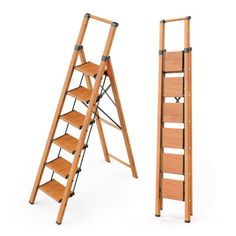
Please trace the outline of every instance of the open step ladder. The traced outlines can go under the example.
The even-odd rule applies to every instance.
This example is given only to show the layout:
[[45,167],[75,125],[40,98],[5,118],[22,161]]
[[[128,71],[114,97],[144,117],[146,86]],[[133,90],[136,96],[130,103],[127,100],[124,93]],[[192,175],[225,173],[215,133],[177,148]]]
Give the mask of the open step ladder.
[[[191,17],[185,17],[183,18],[179,18],[167,20],[162,20],[160,23],[160,40],[159,63],[159,78],[158,111],[157,151],[157,164],[156,187],[156,208],[155,213],[157,217],[159,217],[163,208],[163,198],[185,201],[185,222],[190,222],[190,217],[192,214],[192,110],[191,77],[191,52],[192,50],[190,46],[190,21]],[[184,21],[184,50],[182,51],[169,52],[165,50],[165,24],[169,22],[174,22],[177,21]],[[182,180],[166,177],[169,174],[174,174],[182,176]],[[169,124],[167,123],[174,123],[175,128]]]
[[[114,22],[98,17],[86,13],[84,17],[78,38],[74,50],[60,98],[45,148],[32,191],[29,202],[34,204],[38,189],[39,189],[60,203],[60,207],[57,218],[56,223],[61,225],[69,196],[70,197],[74,195],[75,186],[79,175],[91,132],[94,123],[96,123],[98,130],[104,155],[107,162],[112,158],[131,168],[133,177],[138,178],[137,173],[125,121],[118,92],[111,61],[109,54],[118,23]],[[86,60],[82,44],[89,20],[94,19],[109,24],[110,28],[100,65],[95,64]],[[101,121],[116,128],[122,132],[128,156],[129,164],[119,159],[108,152]],[[111,99],[117,109],[120,125],[116,122],[99,107],[99,102],[105,94]],[[69,86],[74,72],[74,70],[81,72],[82,76],[80,83],[75,89],[69,90]],[[74,103],[71,111],[65,114],[61,114],[66,96],[70,96],[74,98]],[[59,137],[54,137],[60,119],[68,123],[64,134]],[[60,147],[58,155],[55,159],[49,161],[48,158],[52,143]],[[52,174],[51,178],[48,182],[41,184],[41,181],[45,167],[47,167],[52,170]],[[69,124],[81,130],[79,140],[68,133]],[[78,100],[87,107],[86,116],[75,110],[75,103]],[[72,163],[60,156],[62,149],[72,154],[73,158]],[[67,179],[66,187],[54,178],[54,172]],[[103,112],[111,121],[100,117],[99,110]],[[108,95],[108,88],[112,89],[114,100]],[[108,76],[110,83],[108,87],[104,88]],[[87,87],[82,87],[82,82],[85,77]],[[82,65],[76,65],[79,56]],[[92,86],[91,77],[95,78],[94,86]]]

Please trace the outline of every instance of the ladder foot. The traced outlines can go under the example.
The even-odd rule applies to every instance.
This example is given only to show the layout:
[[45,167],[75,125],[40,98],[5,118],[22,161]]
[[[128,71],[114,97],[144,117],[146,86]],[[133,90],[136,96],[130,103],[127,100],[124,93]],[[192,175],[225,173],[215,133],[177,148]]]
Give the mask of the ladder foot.
[[35,203],[30,201],[28,202],[32,205]]
[[57,221],[56,222],[56,223],[56,224],[60,225],[62,224]]
[[158,217],[162,216],[159,214],[154,215],[157,217]]
[[192,221],[188,220],[185,220],[185,223],[190,223]]

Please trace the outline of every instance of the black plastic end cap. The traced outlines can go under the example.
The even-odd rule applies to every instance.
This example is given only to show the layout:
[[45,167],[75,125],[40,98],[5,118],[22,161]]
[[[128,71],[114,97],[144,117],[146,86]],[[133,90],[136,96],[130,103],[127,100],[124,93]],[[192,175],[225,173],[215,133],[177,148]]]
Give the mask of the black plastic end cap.
[[185,220],[185,223],[190,223],[192,221],[188,220]]
[[116,22],[112,22],[112,24],[111,25],[116,28],[117,27],[120,25]]
[[154,216],[159,217],[161,216],[157,214]]
[[191,20],[191,16],[187,16],[186,19],[187,20]]
[[81,45],[75,45],[74,50],[79,51],[81,51],[83,48],[83,46]]
[[34,203],[30,201],[29,202],[32,206]]
[[109,62],[108,61],[110,60],[110,56],[102,56],[101,61]]
[[164,18],[163,20],[160,21],[161,24],[164,24],[165,22]]
[[56,224],[60,225],[62,224],[56,221]]
[[91,15],[90,13],[86,13],[84,16],[84,17],[89,19]]
[[188,47],[190,48],[184,48],[184,53],[188,53],[192,51],[192,47]]

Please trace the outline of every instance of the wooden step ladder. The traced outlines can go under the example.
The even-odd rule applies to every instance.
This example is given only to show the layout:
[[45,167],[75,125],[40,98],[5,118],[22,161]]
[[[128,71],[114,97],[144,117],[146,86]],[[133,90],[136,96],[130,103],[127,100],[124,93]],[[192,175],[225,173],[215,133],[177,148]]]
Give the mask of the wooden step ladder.
[[[109,55],[115,33],[119,23],[114,22],[86,13],[84,17],[78,38],[74,50],[60,98],[45,148],[32,191],[29,202],[34,204],[38,189],[39,189],[60,203],[60,207],[57,218],[56,223],[61,225],[68,199],[74,195],[75,186],[79,175],[91,132],[94,122],[97,126],[106,162],[110,162],[110,157],[122,163],[131,168],[133,177],[138,178],[137,173],[130,143],[118,91],[112,66],[111,60]],[[110,25],[110,28],[100,65],[95,64],[86,60],[82,44],[85,33],[88,25],[89,19],[94,19]],[[122,132],[128,156],[129,164],[123,161],[108,152],[105,138],[101,122],[105,123],[120,130]],[[117,111],[120,125],[114,121],[104,110],[99,107],[99,102],[106,94],[115,105]],[[78,87],[69,90],[70,83],[75,70],[82,73],[82,77]],[[65,100],[67,96],[72,96],[75,100],[71,111],[65,114],[61,114]],[[56,132],[59,120],[65,121],[67,125],[64,135],[58,137],[54,137]],[[45,166],[53,171],[51,178],[48,182],[41,184],[41,180],[44,172]],[[49,154],[52,144],[59,146],[59,152],[57,157],[52,160],[48,160]],[[81,130],[79,140],[68,133],[68,129],[69,125],[73,126]],[[75,110],[75,104],[77,100],[87,107],[86,116]],[[73,155],[73,161],[70,162],[61,156],[61,149],[65,150]],[[66,186],[63,185],[54,178],[54,172],[67,180]],[[112,90],[114,100],[107,94],[110,87]],[[109,120],[105,119],[100,116],[99,111],[103,112]],[[109,78],[110,85],[105,89],[106,78]],[[76,65],[79,56],[82,65]],[[82,86],[83,79],[85,76],[86,86]],[[92,76],[96,80],[92,86]]]
[[[192,110],[191,75],[191,53],[192,49],[190,46],[190,21],[191,17],[185,17],[183,18],[179,18],[167,20],[162,20],[160,23],[160,40],[159,63],[159,81],[158,104],[158,120],[157,143],[157,164],[156,187],[156,206],[155,213],[157,217],[159,217],[163,208],[163,198],[185,201],[185,222],[190,222],[190,217],[192,214]],[[184,21],[184,50],[182,51],[169,52],[165,50],[165,26],[167,22]],[[181,180],[175,178],[165,177],[171,174],[183,176]]]

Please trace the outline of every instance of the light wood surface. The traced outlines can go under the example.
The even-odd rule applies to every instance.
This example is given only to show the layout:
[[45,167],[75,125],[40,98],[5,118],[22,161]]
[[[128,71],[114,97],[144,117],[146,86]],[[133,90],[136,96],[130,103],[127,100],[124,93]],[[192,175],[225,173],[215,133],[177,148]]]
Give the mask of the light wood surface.
[[183,201],[184,199],[184,194],[183,196],[184,190],[184,182],[179,180],[167,179],[162,179],[162,197],[175,200]]
[[[68,134],[64,134],[66,135],[63,135],[53,140],[53,143],[57,145],[67,151],[72,154],[74,154],[77,146],[78,141],[79,140],[74,137]],[[85,143],[84,146],[85,148]]]
[[93,91],[82,86],[79,87],[74,89],[73,89],[69,91],[68,90],[68,94],[76,99],[81,101],[85,103],[88,103],[90,99],[92,92]]
[[177,148],[182,149],[183,147],[183,134],[184,130],[183,129],[169,128],[163,128],[162,133],[163,133],[162,138],[162,145],[163,147],[172,148]]
[[163,114],[162,118],[163,122],[179,123],[183,123],[183,115],[184,109],[183,111],[184,106],[183,103],[163,103]]
[[90,18],[103,22],[108,24],[112,24],[112,21],[99,17],[98,16],[90,15]]
[[163,96],[166,97],[183,97],[184,93],[183,86],[183,77],[174,77],[168,78],[166,77],[163,81]]
[[[46,164],[48,168],[49,168],[64,178],[68,178],[71,166],[71,163],[65,159],[61,157],[59,157],[51,161]],[[79,172],[79,169],[76,171]]]
[[178,51],[174,52],[165,52],[163,56],[163,71],[166,72],[171,73],[182,72],[183,70],[183,52],[181,51]]
[[165,23],[171,22],[180,21],[186,20],[187,17],[183,17],[179,18],[167,19],[164,20]]
[[62,120],[79,129],[81,129],[85,118],[85,116],[79,112],[78,112],[74,110],[65,114],[60,117]]
[[163,173],[169,173],[183,175],[184,173],[184,164],[183,155],[171,154],[163,153],[163,157],[162,170]]
[[97,75],[99,67],[100,66],[91,62],[86,62],[86,63],[76,66],[75,67],[76,70],[80,71],[80,72],[89,76],[95,77]]

